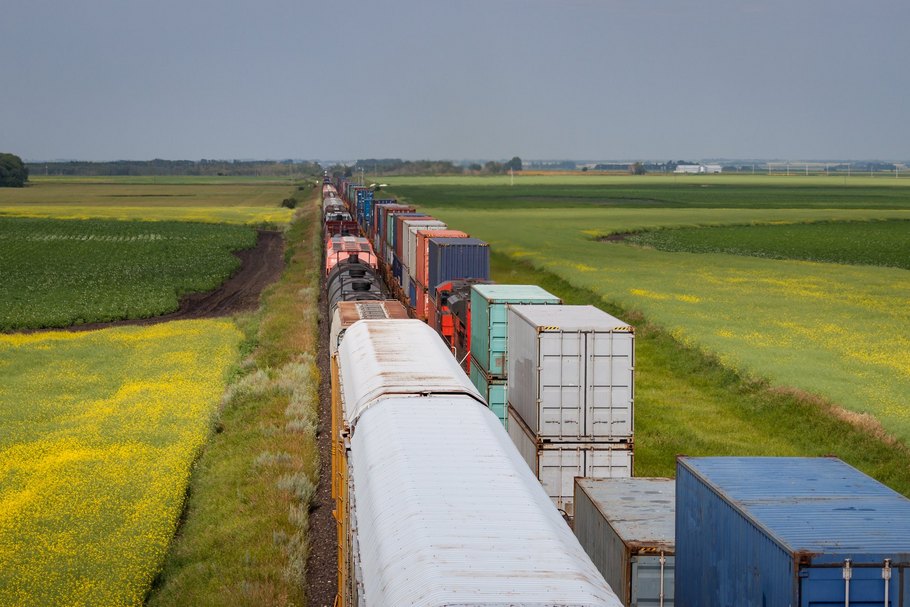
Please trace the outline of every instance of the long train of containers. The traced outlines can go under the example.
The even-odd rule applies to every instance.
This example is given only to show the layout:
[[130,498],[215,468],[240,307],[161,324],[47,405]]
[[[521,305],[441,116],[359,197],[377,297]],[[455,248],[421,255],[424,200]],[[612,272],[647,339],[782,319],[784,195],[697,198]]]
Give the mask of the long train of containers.
[[[537,474],[550,498],[565,510],[565,468],[611,478],[575,478],[575,535],[626,606],[783,605],[806,607],[861,606],[910,607],[910,501],[835,458],[678,458],[675,504],[668,504],[669,480],[620,478],[632,473],[634,336],[630,327],[610,316],[584,310],[585,322],[548,321],[514,302],[507,303],[506,348],[499,352],[502,327],[481,319],[480,302],[463,303],[496,285],[482,285],[483,279],[452,279],[428,289],[430,243],[437,237],[469,237],[433,226],[409,226],[416,252],[407,254],[409,283],[424,287],[424,311],[419,314],[421,297],[408,297],[409,310],[439,330],[439,318],[450,314],[447,303],[467,309],[472,366],[502,362],[506,369],[511,439]],[[387,524],[377,513],[387,514],[407,503],[430,504],[407,492],[427,486],[437,498],[440,490],[438,468],[421,477],[418,483],[389,490],[395,478],[380,479],[351,465],[394,456],[366,450],[356,459],[355,424],[363,436],[366,406],[356,405],[354,419],[341,399],[342,374],[333,358],[333,463],[344,462],[346,467],[333,473],[333,494],[338,493],[339,544],[349,551],[338,562],[345,592],[364,590],[367,579],[349,557],[365,547],[355,539],[357,517],[351,518],[357,477],[363,486],[382,485],[371,496],[403,494],[402,500],[375,508],[367,504],[369,525]],[[466,409],[453,409],[450,403],[438,410],[414,408],[374,434],[383,438],[370,449],[382,449],[393,429],[405,427],[440,452],[403,462],[397,474],[405,478],[418,462],[447,462],[474,449],[475,425],[470,437],[427,436],[428,428],[463,429]],[[414,207],[383,200],[359,216],[362,231],[384,253],[391,244],[383,240],[389,218],[399,213],[415,213]],[[393,359],[403,352],[419,353],[406,370],[416,397],[432,394],[419,372],[427,369],[426,347],[440,343],[433,333],[403,349],[397,327]],[[371,581],[383,593],[399,569],[388,565],[413,555],[399,545],[397,560],[386,553],[372,565]],[[406,562],[403,590],[432,579],[445,588],[450,582],[436,572],[420,575]],[[469,509],[477,512],[476,502],[438,515],[448,526]],[[488,555],[503,556],[500,546],[487,545],[462,563]],[[544,603],[573,604],[570,595],[556,591],[551,600],[535,593]],[[363,340],[353,336],[350,355],[363,364]],[[512,512],[497,497],[484,511],[496,515]],[[538,301],[536,308],[577,308],[560,314],[579,315],[578,307]],[[352,313],[344,328],[358,329],[356,318],[368,318],[369,312]],[[419,507],[395,533],[412,527],[413,515],[425,516],[429,510]],[[542,604],[537,601],[509,595],[508,604]],[[452,373],[464,396],[470,392],[462,376]],[[534,542],[523,553],[540,555],[542,545]],[[510,519],[487,527],[492,530],[519,522]],[[484,604],[459,594],[457,603]],[[537,522],[524,528],[524,533],[542,531]],[[441,547],[425,546],[436,558]],[[491,400],[488,393],[466,399]],[[425,312],[439,305],[444,314]],[[460,472],[465,469],[455,462],[449,469]],[[438,388],[448,396],[452,386]],[[449,539],[461,544],[461,533]],[[556,472],[548,482],[547,467]],[[385,536],[371,536],[370,545]],[[443,416],[458,412],[448,423]],[[446,448],[452,438],[459,447]],[[426,412],[428,420],[413,419]],[[531,345],[516,346],[521,338]],[[491,478],[483,486],[497,485]]]
[[[440,333],[467,374],[504,425],[529,467],[533,470],[559,509],[572,516],[573,480],[576,476],[605,477],[629,477],[633,470],[632,407],[633,332],[630,326],[592,307],[562,306],[559,298],[535,286],[489,284],[489,244],[460,232],[452,234],[444,222],[397,202],[374,203],[369,224],[360,212],[362,233],[374,243],[382,273],[393,296]],[[543,387],[543,396],[522,389],[510,398],[508,352],[515,337],[509,328],[515,310],[537,307],[559,308],[556,318],[537,325],[569,324],[549,337],[540,334],[546,344],[555,336],[567,345],[575,335],[575,358],[566,350],[562,359],[546,356],[545,361],[559,366],[575,364],[575,374],[545,364],[535,379],[521,366],[519,381],[523,387]],[[517,347],[524,353],[538,358],[538,342],[524,338]],[[554,413],[562,425],[555,435],[547,434],[553,423],[554,406],[562,408]],[[339,189],[355,197],[359,191],[356,186],[341,184]],[[531,321],[519,316],[517,329],[527,330]],[[356,212],[358,203],[349,198],[348,205]],[[566,396],[575,393],[576,402],[571,406]],[[531,412],[540,404],[540,415]],[[571,410],[575,406],[574,428]]]

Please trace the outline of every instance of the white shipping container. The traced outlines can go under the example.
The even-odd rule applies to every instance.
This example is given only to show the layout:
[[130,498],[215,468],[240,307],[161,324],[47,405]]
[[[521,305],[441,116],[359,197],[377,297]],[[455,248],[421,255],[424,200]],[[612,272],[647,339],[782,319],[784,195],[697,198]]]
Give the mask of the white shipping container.
[[633,431],[634,369],[634,329],[626,323],[592,306],[518,306],[509,307],[508,336],[508,387],[509,401],[534,434],[544,441],[573,442],[592,440],[618,442],[632,442]]
[[581,442],[577,443],[546,443],[537,441],[528,427],[518,415],[513,407],[509,406],[507,430],[510,437],[525,461],[537,477],[556,506],[570,516],[574,516],[574,477],[611,478],[627,478],[633,475],[633,453],[631,444],[622,443]]
[[402,246],[402,259],[400,260],[407,270],[404,272],[412,278],[416,277],[416,270],[417,232],[424,230],[443,230],[447,228],[446,223],[442,221],[433,219],[428,219],[410,221],[405,223],[406,228],[403,231],[403,237],[405,241]]

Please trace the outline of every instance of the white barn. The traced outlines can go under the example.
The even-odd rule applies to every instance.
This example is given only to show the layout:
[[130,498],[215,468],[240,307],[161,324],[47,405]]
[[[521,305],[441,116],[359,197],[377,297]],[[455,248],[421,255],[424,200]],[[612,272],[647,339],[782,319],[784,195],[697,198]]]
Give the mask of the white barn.
[[674,173],[681,174],[718,174],[722,172],[722,166],[718,164],[698,164],[696,165],[678,165],[674,171]]

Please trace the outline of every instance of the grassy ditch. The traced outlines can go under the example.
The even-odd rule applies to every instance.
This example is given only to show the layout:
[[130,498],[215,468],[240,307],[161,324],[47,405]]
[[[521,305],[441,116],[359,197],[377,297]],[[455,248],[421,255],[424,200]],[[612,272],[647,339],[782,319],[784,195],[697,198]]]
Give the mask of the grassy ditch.
[[504,283],[536,284],[561,297],[569,304],[592,304],[631,323],[637,328],[635,417],[636,421],[635,472],[636,476],[674,476],[676,454],[695,456],[726,455],[810,456],[836,455],[905,495],[910,496],[910,449],[888,437],[873,417],[848,412],[809,394],[774,388],[764,381],[749,378],[732,371],[710,355],[682,343],[638,313],[613,306],[593,291],[573,286],[561,278],[504,255],[494,253],[491,260],[493,280]]
[[164,567],[147,601],[147,605],[231,605],[305,605],[304,579],[308,550],[309,511],[318,481],[319,461],[316,440],[319,376],[317,365],[320,227],[315,191],[297,212],[286,237],[286,267],[281,279],[266,292],[260,312],[237,319],[246,337],[243,347],[245,358],[226,391],[215,433],[197,463],[190,486],[184,521],[172,545]]

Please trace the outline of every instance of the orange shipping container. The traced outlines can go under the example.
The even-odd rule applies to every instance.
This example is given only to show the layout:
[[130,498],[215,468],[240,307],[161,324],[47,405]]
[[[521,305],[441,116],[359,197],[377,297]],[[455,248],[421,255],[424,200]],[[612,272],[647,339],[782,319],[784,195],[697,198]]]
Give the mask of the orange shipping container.
[[436,285],[427,285],[428,280],[429,262],[428,255],[429,243],[429,239],[438,237],[459,238],[466,238],[470,236],[467,233],[456,230],[427,230],[427,231],[417,231],[417,246],[416,279],[417,283],[424,286],[426,292]]

